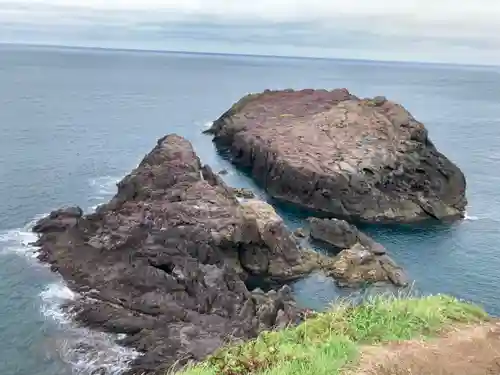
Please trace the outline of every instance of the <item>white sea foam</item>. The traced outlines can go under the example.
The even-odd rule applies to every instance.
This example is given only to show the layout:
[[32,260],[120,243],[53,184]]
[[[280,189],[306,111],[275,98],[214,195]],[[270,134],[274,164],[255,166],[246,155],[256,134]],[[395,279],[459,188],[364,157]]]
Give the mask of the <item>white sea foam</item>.
[[38,248],[32,245],[38,238],[36,234],[31,230],[37,221],[47,215],[45,214],[37,215],[37,216],[23,227],[21,228],[0,232],[0,247],[3,253],[15,253],[24,255],[30,258],[36,258],[38,254]]
[[120,181],[121,177],[111,176],[101,176],[103,177],[93,178],[89,180],[89,185],[93,188],[95,192],[94,194],[98,194],[98,196],[94,198],[103,200],[115,194],[117,190],[116,184]]
[[31,233],[23,231],[21,228],[16,230],[11,230],[0,233],[0,247],[3,253],[17,253],[31,257],[37,257],[37,249],[29,244],[37,240],[36,236]]
[[[55,340],[58,355],[62,361],[70,366],[74,375],[90,375],[94,374],[111,375],[119,375],[128,369],[130,364],[139,354],[134,350],[120,346],[115,342],[124,335],[113,335],[95,331],[76,325],[70,313],[61,307],[66,303],[82,297],[70,290],[61,278],[61,281],[48,285],[40,294],[41,312],[46,319],[56,325],[57,331]],[[32,245],[39,237],[31,231],[36,222],[48,214],[42,214],[37,216],[22,228],[8,230],[0,233],[0,252],[6,254],[10,253],[19,254],[31,258],[37,258],[39,249]],[[120,179],[113,177],[103,177],[90,180],[90,185],[96,188],[96,193],[100,195],[98,199],[100,204],[116,192],[116,182]],[[47,266],[39,262],[33,262],[33,265]]]
[[52,319],[59,324],[70,324],[71,320],[68,313],[67,315],[61,307],[61,305],[71,300],[75,300],[77,295],[66,286],[63,281],[62,281],[48,285],[40,294],[41,302],[41,311],[44,316]]
[[122,347],[116,344],[115,340],[121,338],[117,335],[111,335],[76,326],[73,322],[71,314],[62,308],[63,304],[82,297],[71,290],[61,281],[50,285],[40,294],[42,315],[56,323],[61,333],[61,337],[56,340],[59,355],[61,360],[72,368],[73,375],[87,375],[94,374],[117,375],[128,369],[131,362],[140,354],[132,349]]
[[475,216],[469,215],[466,211],[464,219],[468,221],[476,221],[481,219],[477,216]]
[[89,199],[92,203],[87,212],[94,212],[98,206],[107,201],[117,192],[117,184],[121,179],[121,177],[111,176],[100,176],[102,177],[92,178],[88,182],[93,191],[93,196]]
[[203,124],[203,126],[206,130],[207,129],[211,128],[214,122],[212,121],[208,122],[207,122]]

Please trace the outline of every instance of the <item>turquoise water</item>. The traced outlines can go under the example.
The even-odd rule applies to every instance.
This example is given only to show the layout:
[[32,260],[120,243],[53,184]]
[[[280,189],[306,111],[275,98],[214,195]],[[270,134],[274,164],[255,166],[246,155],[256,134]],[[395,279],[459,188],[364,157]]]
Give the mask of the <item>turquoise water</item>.
[[[26,245],[33,239],[28,224],[37,216],[65,204],[78,204],[89,210],[113,195],[116,181],[131,170],[164,134],[176,132],[191,140],[203,161],[213,166],[214,170],[228,169],[230,173],[223,177],[233,186],[254,188],[261,196],[266,197],[246,175],[236,170],[215,152],[209,137],[200,134],[206,127],[243,94],[270,88],[325,88],[346,87],[359,96],[384,95],[403,104],[420,120],[426,124],[436,145],[462,168],[468,179],[469,219],[451,226],[363,228],[389,249],[396,260],[404,266],[415,281],[415,288],[424,293],[448,293],[483,304],[492,313],[500,315],[500,301],[497,297],[500,284],[498,245],[500,241],[500,68],[326,60],[317,60],[193,54],[180,54],[6,46],[0,46],[0,330],[0,375],[46,375],[91,374],[100,368],[108,375],[119,373],[134,353],[112,345],[112,337],[76,328],[58,308],[58,303],[72,296],[59,279],[33,259],[33,249]],[[331,281],[315,276],[294,285],[298,300],[305,305],[320,308],[339,295]],[[279,210],[291,227],[302,226],[302,217],[288,210]]]

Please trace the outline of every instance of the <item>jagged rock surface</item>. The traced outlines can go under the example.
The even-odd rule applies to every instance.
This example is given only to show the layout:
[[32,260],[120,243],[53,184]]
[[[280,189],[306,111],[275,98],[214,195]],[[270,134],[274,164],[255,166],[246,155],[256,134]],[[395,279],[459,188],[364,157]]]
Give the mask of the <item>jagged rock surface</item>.
[[[68,305],[79,322],[91,328],[128,335],[121,343],[135,348],[144,354],[133,363],[131,375],[165,374],[172,365],[182,365],[190,360],[199,361],[230,340],[249,339],[264,330],[277,329],[300,322],[302,314],[293,301],[290,288],[282,285],[317,270],[344,281],[346,264],[343,257],[332,258],[299,247],[272,206],[256,199],[238,200],[233,189],[229,187],[207,166],[202,167],[189,142],[177,135],[170,135],[159,140],[156,146],[129,175],[118,184],[118,192],[110,202],[97,208],[96,213],[85,215],[78,206],[56,210],[35,225],[34,231],[39,232],[40,260],[49,263],[52,269],[60,273],[79,297]],[[383,281],[388,278],[376,268],[369,274],[370,268],[377,264],[363,262],[367,281]],[[248,288],[256,279],[276,288],[266,293]]]
[[333,264],[331,274],[342,285],[350,286],[368,282],[374,282],[387,281],[392,283],[397,286],[404,286],[408,285],[408,279],[403,269],[396,264],[389,256],[386,249],[381,245],[352,225],[343,220],[310,218],[310,234],[311,238],[328,243],[338,250],[342,250]]
[[99,207],[95,213],[84,216],[80,208],[68,208],[55,211],[37,223],[34,230],[39,233],[40,259],[51,264],[81,297],[70,305],[78,321],[88,326],[107,331],[128,334],[122,343],[143,352],[133,365],[130,374],[164,374],[174,364],[181,365],[190,360],[200,360],[229,340],[253,338],[259,331],[279,328],[299,322],[301,314],[286,286],[266,293],[249,291],[245,283],[248,278],[255,277],[280,283],[292,280],[321,267],[320,257],[299,249],[272,207],[262,202],[250,201],[240,204],[229,187],[206,166],[202,167],[189,142],[179,136],[171,135],[157,141],[157,145],[142,161],[138,167],[118,184],[118,192],[109,203]]
[[415,222],[433,218],[441,220],[455,219],[463,216],[467,202],[465,197],[466,181],[460,169],[438,151],[429,138],[426,128],[403,107],[382,97],[363,100],[352,95],[345,89],[332,90],[272,91],[246,96],[220,117],[207,132],[213,134],[216,145],[222,149],[229,149],[235,164],[251,169],[252,174],[274,198],[332,216],[344,218],[350,221],[377,222]]

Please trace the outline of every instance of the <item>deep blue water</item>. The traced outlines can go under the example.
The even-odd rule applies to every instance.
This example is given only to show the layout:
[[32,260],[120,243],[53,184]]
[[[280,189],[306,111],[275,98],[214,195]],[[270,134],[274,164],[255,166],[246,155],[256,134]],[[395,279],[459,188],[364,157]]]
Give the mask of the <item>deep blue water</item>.
[[[223,178],[234,186],[253,188],[264,197],[248,177],[233,168],[215,152],[209,138],[200,132],[243,94],[270,88],[327,88],[346,87],[359,96],[384,95],[403,104],[420,120],[426,124],[437,147],[462,168],[468,179],[469,219],[451,226],[420,228],[365,228],[389,249],[396,260],[406,268],[415,282],[415,288],[424,293],[449,293],[484,305],[491,313],[500,315],[500,300],[497,296],[500,283],[500,248],[500,68],[328,60],[317,60],[236,56],[0,46],[0,375],[47,375],[90,374],[100,365],[107,366],[107,374],[115,374],[123,367],[117,360],[124,361],[133,354],[113,346],[110,337],[74,328],[58,310],[56,302],[71,295],[58,278],[33,260],[31,248],[25,244],[33,239],[25,226],[37,216],[65,204],[78,204],[88,209],[108,199],[114,192],[114,183],[133,168],[163,134],[176,132],[191,140],[203,161],[213,166],[215,170],[228,169],[231,173]],[[312,307],[323,307],[339,294],[330,281],[314,277],[294,285],[298,301]],[[281,211],[290,227],[302,226],[301,218],[289,211]],[[80,351],[82,342],[89,346]]]

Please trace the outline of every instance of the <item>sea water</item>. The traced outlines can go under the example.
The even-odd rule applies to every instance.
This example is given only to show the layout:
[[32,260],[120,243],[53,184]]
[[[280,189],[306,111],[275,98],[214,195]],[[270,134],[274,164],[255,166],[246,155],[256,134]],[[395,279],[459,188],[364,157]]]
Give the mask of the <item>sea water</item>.
[[[497,297],[500,284],[500,261],[498,245],[500,241],[500,68],[469,66],[196,54],[34,47],[5,45],[0,48],[0,374],[17,375],[119,374],[138,353],[114,344],[115,337],[77,327],[60,307],[66,300],[78,298],[57,275],[36,261],[36,249],[30,245],[36,237],[29,231],[35,219],[63,205],[79,205],[87,211],[110,198],[116,190],[116,182],[131,170],[155,144],[157,138],[169,133],[178,133],[192,141],[200,157],[216,171],[226,169],[230,172],[223,177],[231,186],[252,188],[262,199],[267,197],[245,173],[234,168],[215,151],[210,138],[201,132],[234,102],[247,93],[266,89],[346,87],[358,97],[384,95],[403,104],[416,118],[425,123],[436,146],[461,167],[467,177],[469,206],[467,220],[451,225],[380,227],[363,227],[367,232],[384,245],[415,281],[414,288],[423,293],[448,293],[483,305],[489,312],[500,315],[500,301]],[[324,308],[341,293],[332,282],[318,274],[293,285],[298,302],[308,307]],[[303,225],[304,216],[285,208],[278,209],[292,229]]]

